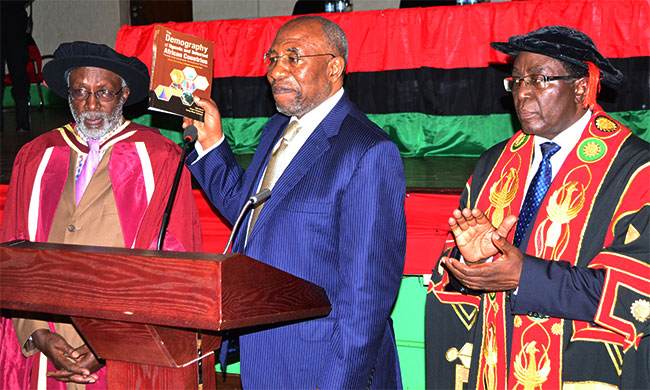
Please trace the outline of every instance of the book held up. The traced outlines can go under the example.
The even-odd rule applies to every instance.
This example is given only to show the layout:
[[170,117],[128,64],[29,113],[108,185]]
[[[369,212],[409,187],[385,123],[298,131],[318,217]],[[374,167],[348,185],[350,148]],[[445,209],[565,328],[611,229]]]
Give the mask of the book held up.
[[203,121],[204,110],[194,103],[194,97],[210,99],[213,67],[214,43],[211,41],[177,31],[159,25],[154,28],[149,107],[150,110],[159,111]]

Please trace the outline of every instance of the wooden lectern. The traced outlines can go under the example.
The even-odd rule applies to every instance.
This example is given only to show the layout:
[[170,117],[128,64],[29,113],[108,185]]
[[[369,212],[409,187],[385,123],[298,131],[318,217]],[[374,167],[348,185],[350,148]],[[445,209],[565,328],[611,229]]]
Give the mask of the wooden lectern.
[[[202,253],[141,250],[15,241],[0,245],[0,308],[7,309],[69,316],[94,353],[106,362],[109,389],[124,388],[189,389],[198,387],[197,361],[203,357],[203,389],[215,388],[214,356],[211,352],[219,347],[222,331],[298,320],[327,315],[332,308],[324,290],[318,286],[241,254],[221,255]],[[198,356],[199,345],[207,355]]]

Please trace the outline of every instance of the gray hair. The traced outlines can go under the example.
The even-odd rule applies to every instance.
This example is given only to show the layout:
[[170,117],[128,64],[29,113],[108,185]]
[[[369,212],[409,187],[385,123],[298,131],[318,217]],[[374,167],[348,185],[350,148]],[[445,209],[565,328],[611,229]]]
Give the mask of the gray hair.
[[[66,87],[69,88],[70,86],[70,74],[73,69],[77,69],[76,68],[73,68],[66,70],[64,74],[64,77],[66,81]],[[121,76],[117,75],[121,82],[121,87],[122,89],[128,87],[127,83],[126,82]]]
[[311,21],[315,21],[321,25],[323,34],[326,38],[328,43],[336,56],[344,57],[345,65],[347,68],[348,54],[348,43],[347,38],[343,30],[335,23],[323,17],[315,15],[306,15],[293,19],[285,24],[283,27],[290,24]]

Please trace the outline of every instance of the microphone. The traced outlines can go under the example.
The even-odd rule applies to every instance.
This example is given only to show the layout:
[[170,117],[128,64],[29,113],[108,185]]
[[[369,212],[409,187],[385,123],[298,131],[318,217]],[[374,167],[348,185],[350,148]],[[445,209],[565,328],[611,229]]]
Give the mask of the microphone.
[[244,217],[251,208],[256,206],[264,202],[270,197],[271,193],[270,189],[262,189],[261,191],[254,195],[250,197],[243,207],[234,225],[230,236],[226,246],[222,254],[225,255],[230,247],[234,237],[238,230]]
[[185,144],[191,143],[195,141],[198,135],[198,130],[194,125],[190,125],[185,128],[183,135],[183,139]]
[[157,250],[162,250],[167,227],[168,227],[171,212],[179,184],[185,160],[188,154],[192,144],[196,139],[198,135],[198,131],[196,127],[192,125],[190,125],[185,128],[183,135],[184,146],[175,175],[170,194],[163,216],[161,226],[158,237],[157,246]]

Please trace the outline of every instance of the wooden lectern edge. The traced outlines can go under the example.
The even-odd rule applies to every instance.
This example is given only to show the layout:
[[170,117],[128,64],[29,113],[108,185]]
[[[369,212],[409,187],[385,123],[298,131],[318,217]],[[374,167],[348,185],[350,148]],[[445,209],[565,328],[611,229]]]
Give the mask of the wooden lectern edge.
[[84,309],[80,309],[74,310],[66,308],[60,308],[52,305],[44,306],[36,306],[28,305],[23,302],[11,302],[0,299],[0,308],[4,309],[36,314],[43,313],[91,319],[99,319],[113,321],[155,325],[179,328],[192,329],[200,329],[214,331],[220,331],[225,330],[221,325],[222,321],[215,320],[211,323],[217,324],[216,326],[206,325],[206,321],[170,322],[168,316],[159,316],[161,317],[147,315],[146,319],[139,319],[137,315],[128,315],[113,311],[96,311],[90,312]]
[[331,306],[325,307],[293,312],[291,316],[285,314],[281,320],[275,320],[278,315],[271,314],[262,316],[252,317],[241,320],[225,320],[221,321],[221,325],[222,325],[218,331],[222,331],[233,330],[255,326],[283,324],[284,323],[299,320],[307,321],[326,316],[331,312]]
[[[327,304],[304,310],[297,310],[286,313],[278,320],[275,314],[266,314],[259,316],[251,316],[249,312],[246,319],[232,319],[220,317],[225,313],[198,314],[194,317],[187,317],[170,321],[167,315],[157,315],[150,312],[131,313],[127,311],[93,309],[89,310],[87,306],[79,307],[52,304],[42,305],[27,300],[17,299],[14,295],[13,300],[4,299],[0,301],[0,307],[7,309],[41,313],[47,313],[87,318],[101,319],[113,321],[148,324],[189,329],[200,329],[212,331],[221,331],[244,327],[306,319],[327,315],[331,310],[331,306],[322,287],[316,286],[321,291]],[[146,258],[156,257],[160,258],[191,255],[200,257],[186,260],[210,260],[218,263],[229,258],[246,257],[245,255],[234,253],[223,255],[188,252],[182,252],[139,250],[120,248],[84,246],[75,246],[63,244],[38,243],[22,240],[0,244],[0,247],[16,247],[29,252],[41,250],[68,251],[72,248],[76,251],[83,253],[95,253],[101,255],[117,255],[121,254],[137,257],[142,255]],[[270,265],[260,262],[261,266],[272,268]],[[274,269],[280,273],[290,275],[282,270]]]
[[207,323],[203,321],[190,321],[182,323],[174,322],[170,322],[168,316],[155,317],[149,316],[144,320],[138,320],[136,316],[114,315],[119,313],[110,311],[98,311],[89,313],[87,310],[68,310],[59,308],[54,306],[42,307],[38,306],[34,307],[26,305],[20,302],[12,302],[2,301],[0,305],[3,309],[14,310],[31,313],[46,313],[91,319],[100,319],[113,321],[157,325],[177,328],[213,331],[219,332],[241,328],[269,324],[276,324],[298,320],[308,320],[326,316],[331,312],[331,306],[325,306],[317,308],[296,311],[290,314],[284,314],[282,319],[276,320],[278,314],[272,314],[250,317],[243,319],[223,319],[219,320],[215,319],[213,323]]

